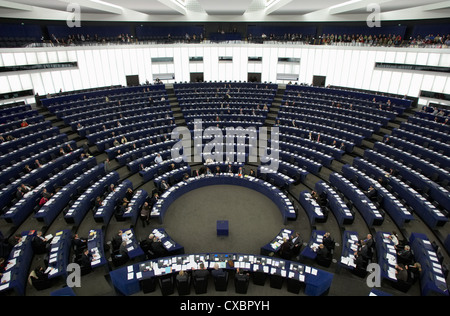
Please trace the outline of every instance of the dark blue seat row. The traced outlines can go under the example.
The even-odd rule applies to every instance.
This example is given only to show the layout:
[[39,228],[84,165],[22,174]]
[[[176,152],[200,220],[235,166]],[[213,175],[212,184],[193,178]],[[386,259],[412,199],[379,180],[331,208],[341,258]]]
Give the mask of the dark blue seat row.
[[404,200],[406,204],[412,208],[416,214],[420,216],[423,221],[430,227],[433,228],[444,225],[449,219],[430,202],[426,199],[413,188],[395,176],[387,176],[388,172],[383,168],[378,167],[376,161],[375,156],[368,156],[368,160],[357,158],[354,159],[354,166],[366,174],[371,175],[377,178],[381,178],[386,177],[388,184],[386,186],[392,188],[388,191],[395,192],[395,194],[401,201]]
[[[103,164],[96,165],[96,160],[92,157],[91,163],[88,162],[84,172],[65,186],[55,194],[53,196],[45,205],[41,207],[34,217],[39,221],[43,221],[48,228],[54,220],[69,204],[73,198],[78,195],[79,192],[83,191],[92,183],[100,179],[105,173],[105,169]],[[70,166],[67,170],[71,170]]]
[[342,174],[350,181],[356,181],[363,190],[367,190],[371,186],[373,186],[377,192],[377,195],[381,200],[378,201],[380,207],[387,212],[399,228],[403,228],[405,223],[407,223],[414,219],[414,218],[408,209],[391,193],[378,182],[361,171],[356,168],[349,165],[344,165],[342,170]]
[[413,132],[401,129],[394,128],[391,135],[397,137],[409,142],[414,143],[421,146],[445,155],[450,156],[450,144],[442,142],[432,138],[425,136],[419,135]]
[[73,224],[78,227],[79,225],[89,210],[94,206],[94,202],[96,198],[103,195],[104,193],[110,186],[112,184],[116,186],[120,179],[119,174],[114,171],[109,173],[103,177],[90,187],[82,194],[78,198],[71,206],[67,212],[64,216],[65,221],[69,224]]
[[339,194],[329,185],[323,181],[318,181],[315,186],[315,190],[319,195],[324,194],[326,195],[328,201],[328,205],[331,210],[335,216],[340,226],[342,227],[347,224],[352,224],[354,220],[354,212],[349,209],[347,205]]
[[[83,149],[78,149],[73,152],[65,155],[49,162],[41,167],[33,170],[28,174],[18,179],[11,184],[4,188],[0,192],[0,207],[1,209],[8,205],[12,200],[16,192],[18,187],[23,183],[33,187],[40,185],[44,180],[52,177],[53,173],[56,173],[66,168],[70,165],[80,160],[80,157],[83,152]],[[11,210],[7,211],[12,213]],[[30,209],[32,210],[34,206]],[[2,215],[6,216],[7,214]]]
[[[39,176],[41,169],[43,170],[44,174],[40,175],[46,180],[39,184],[35,188],[16,203],[4,214],[2,216],[8,223],[12,223],[17,226],[27,219],[31,212],[39,210],[39,202],[42,196],[42,192],[44,188],[50,193],[55,193],[57,188],[62,187],[81,174],[91,165],[95,163],[95,158],[80,160],[79,156],[82,150],[77,150],[72,153],[66,155],[51,162],[38,170],[32,170],[37,171],[33,177]],[[20,179],[9,187],[13,188],[18,186],[22,179]],[[47,173],[56,170],[58,170],[55,175],[48,177]]]
[[120,203],[123,198],[124,198],[126,193],[129,188],[133,189],[133,185],[131,181],[127,180],[124,180],[116,187],[114,191],[109,194],[103,201],[102,206],[97,209],[94,215],[94,220],[97,222],[103,223],[106,225],[108,224],[115,212],[117,203]]
[[350,200],[351,200],[361,215],[364,219],[369,228],[371,228],[376,225],[380,225],[384,222],[384,218],[382,214],[370,199],[359,189],[348,180],[341,175],[337,173],[332,173],[330,176],[330,184],[336,188],[342,193]]
[[432,295],[449,296],[449,289],[444,276],[442,265],[439,261],[436,250],[426,235],[419,233],[412,233],[409,239],[411,249],[413,252],[415,260],[420,263],[422,269],[420,282],[421,290],[421,294],[424,296]]
[[409,168],[397,159],[393,159],[372,150],[366,150],[364,154],[364,158],[384,167],[395,170],[402,178],[405,182],[414,188],[423,191],[428,191],[429,196],[440,204],[440,206],[450,211],[450,192],[444,188],[423,175],[414,170]]

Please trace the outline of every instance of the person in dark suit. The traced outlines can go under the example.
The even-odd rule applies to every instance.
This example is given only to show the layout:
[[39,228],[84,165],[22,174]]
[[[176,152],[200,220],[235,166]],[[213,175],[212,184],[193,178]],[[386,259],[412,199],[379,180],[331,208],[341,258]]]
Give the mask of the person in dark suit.
[[291,243],[291,250],[293,255],[298,256],[300,252],[303,242],[300,236],[300,232],[296,232],[294,236],[293,234],[291,237],[290,245]]
[[43,235],[42,231],[37,231],[36,236],[33,237],[32,241],[32,245],[33,251],[37,254],[42,254],[47,252],[50,247],[49,242]]
[[73,238],[73,245],[76,246],[77,249],[80,250],[87,248],[87,240],[85,238],[81,238],[78,234],[75,234]]
[[206,268],[204,263],[203,262],[199,264],[199,269],[195,270],[193,267],[193,271],[192,274],[194,278],[203,278],[203,277],[207,279],[208,278],[210,274],[208,270]]
[[371,185],[368,190],[364,192],[370,200],[372,200],[376,199],[377,195],[377,192],[375,188]]
[[167,252],[167,251],[162,244],[161,240],[155,236],[154,235],[153,241],[151,245],[151,251],[158,257],[162,257],[166,256]]
[[154,237],[153,233],[152,235],[151,233],[148,237],[140,242],[140,246],[143,251],[144,251],[147,255],[148,251],[152,251],[152,245]]
[[130,188],[128,188],[126,193],[125,196],[128,201],[131,201],[133,197],[133,190]]
[[159,194],[158,193],[154,193],[153,198],[152,196],[151,203],[149,203],[153,206],[154,205],[158,202],[159,198]]
[[329,255],[329,250],[323,245],[325,244],[320,244],[318,248],[315,249],[316,254],[319,259],[328,259]]
[[234,277],[236,280],[241,281],[248,282],[250,277],[248,272],[238,268]]
[[211,272],[211,276],[215,278],[222,277],[226,275],[224,270],[220,268],[218,264],[217,263],[214,265],[214,269]]
[[122,242],[122,237],[123,231],[121,230],[119,230],[117,234],[113,237],[111,242],[112,248],[113,252],[114,251],[118,250]]
[[397,252],[397,262],[400,264],[409,265],[413,265],[414,263],[414,257],[410,249],[410,246],[406,245],[405,245],[404,249]]
[[177,274],[176,279],[179,282],[187,282],[189,279],[189,274],[183,270],[182,270]]
[[334,249],[335,243],[331,236],[332,235],[328,232],[326,232],[323,237],[323,241],[322,242],[326,248],[330,251]]
[[164,180],[161,180],[161,182],[160,187],[163,192],[169,189],[170,187],[168,183]]
[[82,268],[86,269],[91,268],[92,255],[87,247],[86,249],[84,249],[83,253],[80,260],[80,264],[81,268]]
[[18,200],[22,199],[25,194],[23,193],[25,192],[23,192],[21,187],[18,187],[17,190],[16,195],[16,199]]
[[292,255],[292,245],[290,239],[286,238],[283,239],[283,243],[281,246],[279,250],[279,254],[281,258],[288,260],[290,260]]
[[150,207],[148,202],[144,202],[144,204],[142,207],[140,214],[140,218],[142,222],[143,226],[144,228],[146,224],[149,224],[150,218],[150,211],[151,213]]

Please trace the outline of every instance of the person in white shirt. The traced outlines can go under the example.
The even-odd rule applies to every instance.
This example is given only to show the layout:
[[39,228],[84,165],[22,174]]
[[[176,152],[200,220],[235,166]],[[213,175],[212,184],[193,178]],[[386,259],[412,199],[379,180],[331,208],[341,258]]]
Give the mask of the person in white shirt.
[[162,163],[163,160],[161,156],[159,155],[161,154],[157,154],[156,158],[155,159],[155,163]]

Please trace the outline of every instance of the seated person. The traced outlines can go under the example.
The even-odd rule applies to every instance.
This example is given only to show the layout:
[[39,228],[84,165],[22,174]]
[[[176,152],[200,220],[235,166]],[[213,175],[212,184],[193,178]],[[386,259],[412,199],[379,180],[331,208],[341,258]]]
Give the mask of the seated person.
[[45,271],[44,267],[40,266],[37,266],[29,275],[28,280],[31,286],[37,283],[38,282],[44,282],[48,280],[48,274],[45,273]]
[[218,263],[215,263],[214,268],[211,272],[211,275],[215,278],[226,276],[226,274],[224,270],[220,268],[219,267]]
[[372,200],[376,199],[377,195],[377,192],[375,188],[371,185],[368,190],[364,192],[370,200]]
[[158,257],[163,257],[167,255],[167,251],[164,247],[160,239],[155,236],[153,237],[153,241],[151,245],[151,250],[157,258]]
[[42,231],[37,231],[36,236],[33,237],[32,242],[32,246],[34,253],[38,254],[42,254],[47,253],[50,247],[49,240],[46,239],[43,235]]
[[281,258],[288,260],[290,260],[292,256],[292,251],[293,245],[290,239],[286,238],[283,238],[283,243],[280,248],[279,250],[279,254]]
[[128,261],[129,257],[128,254],[127,245],[126,241],[122,241],[118,249],[112,253],[112,256],[110,260],[111,262],[112,260],[113,264],[117,266],[123,264]]
[[317,255],[317,259],[321,259],[324,260],[329,259],[330,252],[329,251],[324,245],[325,244],[320,244],[319,247],[315,248],[314,249]]
[[125,196],[128,201],[131,201],[133,197],[133,190],[130,188],[128,188],[126,193]]
[[325,247],[330,251],[334,249],[335,247],[335,243],[331,236],[332,235],[328,232],[326,232],[323,237],[323,241],[322,241]]
[[154,237],[154,234],[151,233],[148,237],[140,242],[140,246],[143,251],[147,254],[148,252],[152,250],[152,245]]
[[411,246],[405,245],[404,249],[397,252],[397,261],[399,264],[410,265],[414,264],[414,257],[410,249],[410,247]]
[[163,192],[169,189],[170,187],[168,183],[164,180],[162,180],[160,184],[160,187]]
[[86,248],[87,248],[87,240],[83,238],[80,238],[78,234],[75,234],[73,238],[72,245],[73,243],[74,248],[78,249],[76,250],[79,251],[80,251]]

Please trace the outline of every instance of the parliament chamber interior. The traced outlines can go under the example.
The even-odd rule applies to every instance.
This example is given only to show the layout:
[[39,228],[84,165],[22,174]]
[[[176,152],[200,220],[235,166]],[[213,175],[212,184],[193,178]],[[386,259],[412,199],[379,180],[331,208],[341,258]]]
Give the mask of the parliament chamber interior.
[[450,242],[450,123],[450,5],[444,1],[373,1],[377,7],[369,11],[365,1],[328,0],[315,4],[305,1],[248,0],[244,1],[192,0],[143,1],[87,0],[71,4],[55,1],[20,0],[0,2],[0,296],[101,296],[206,297],[391,296],[449,296]]

